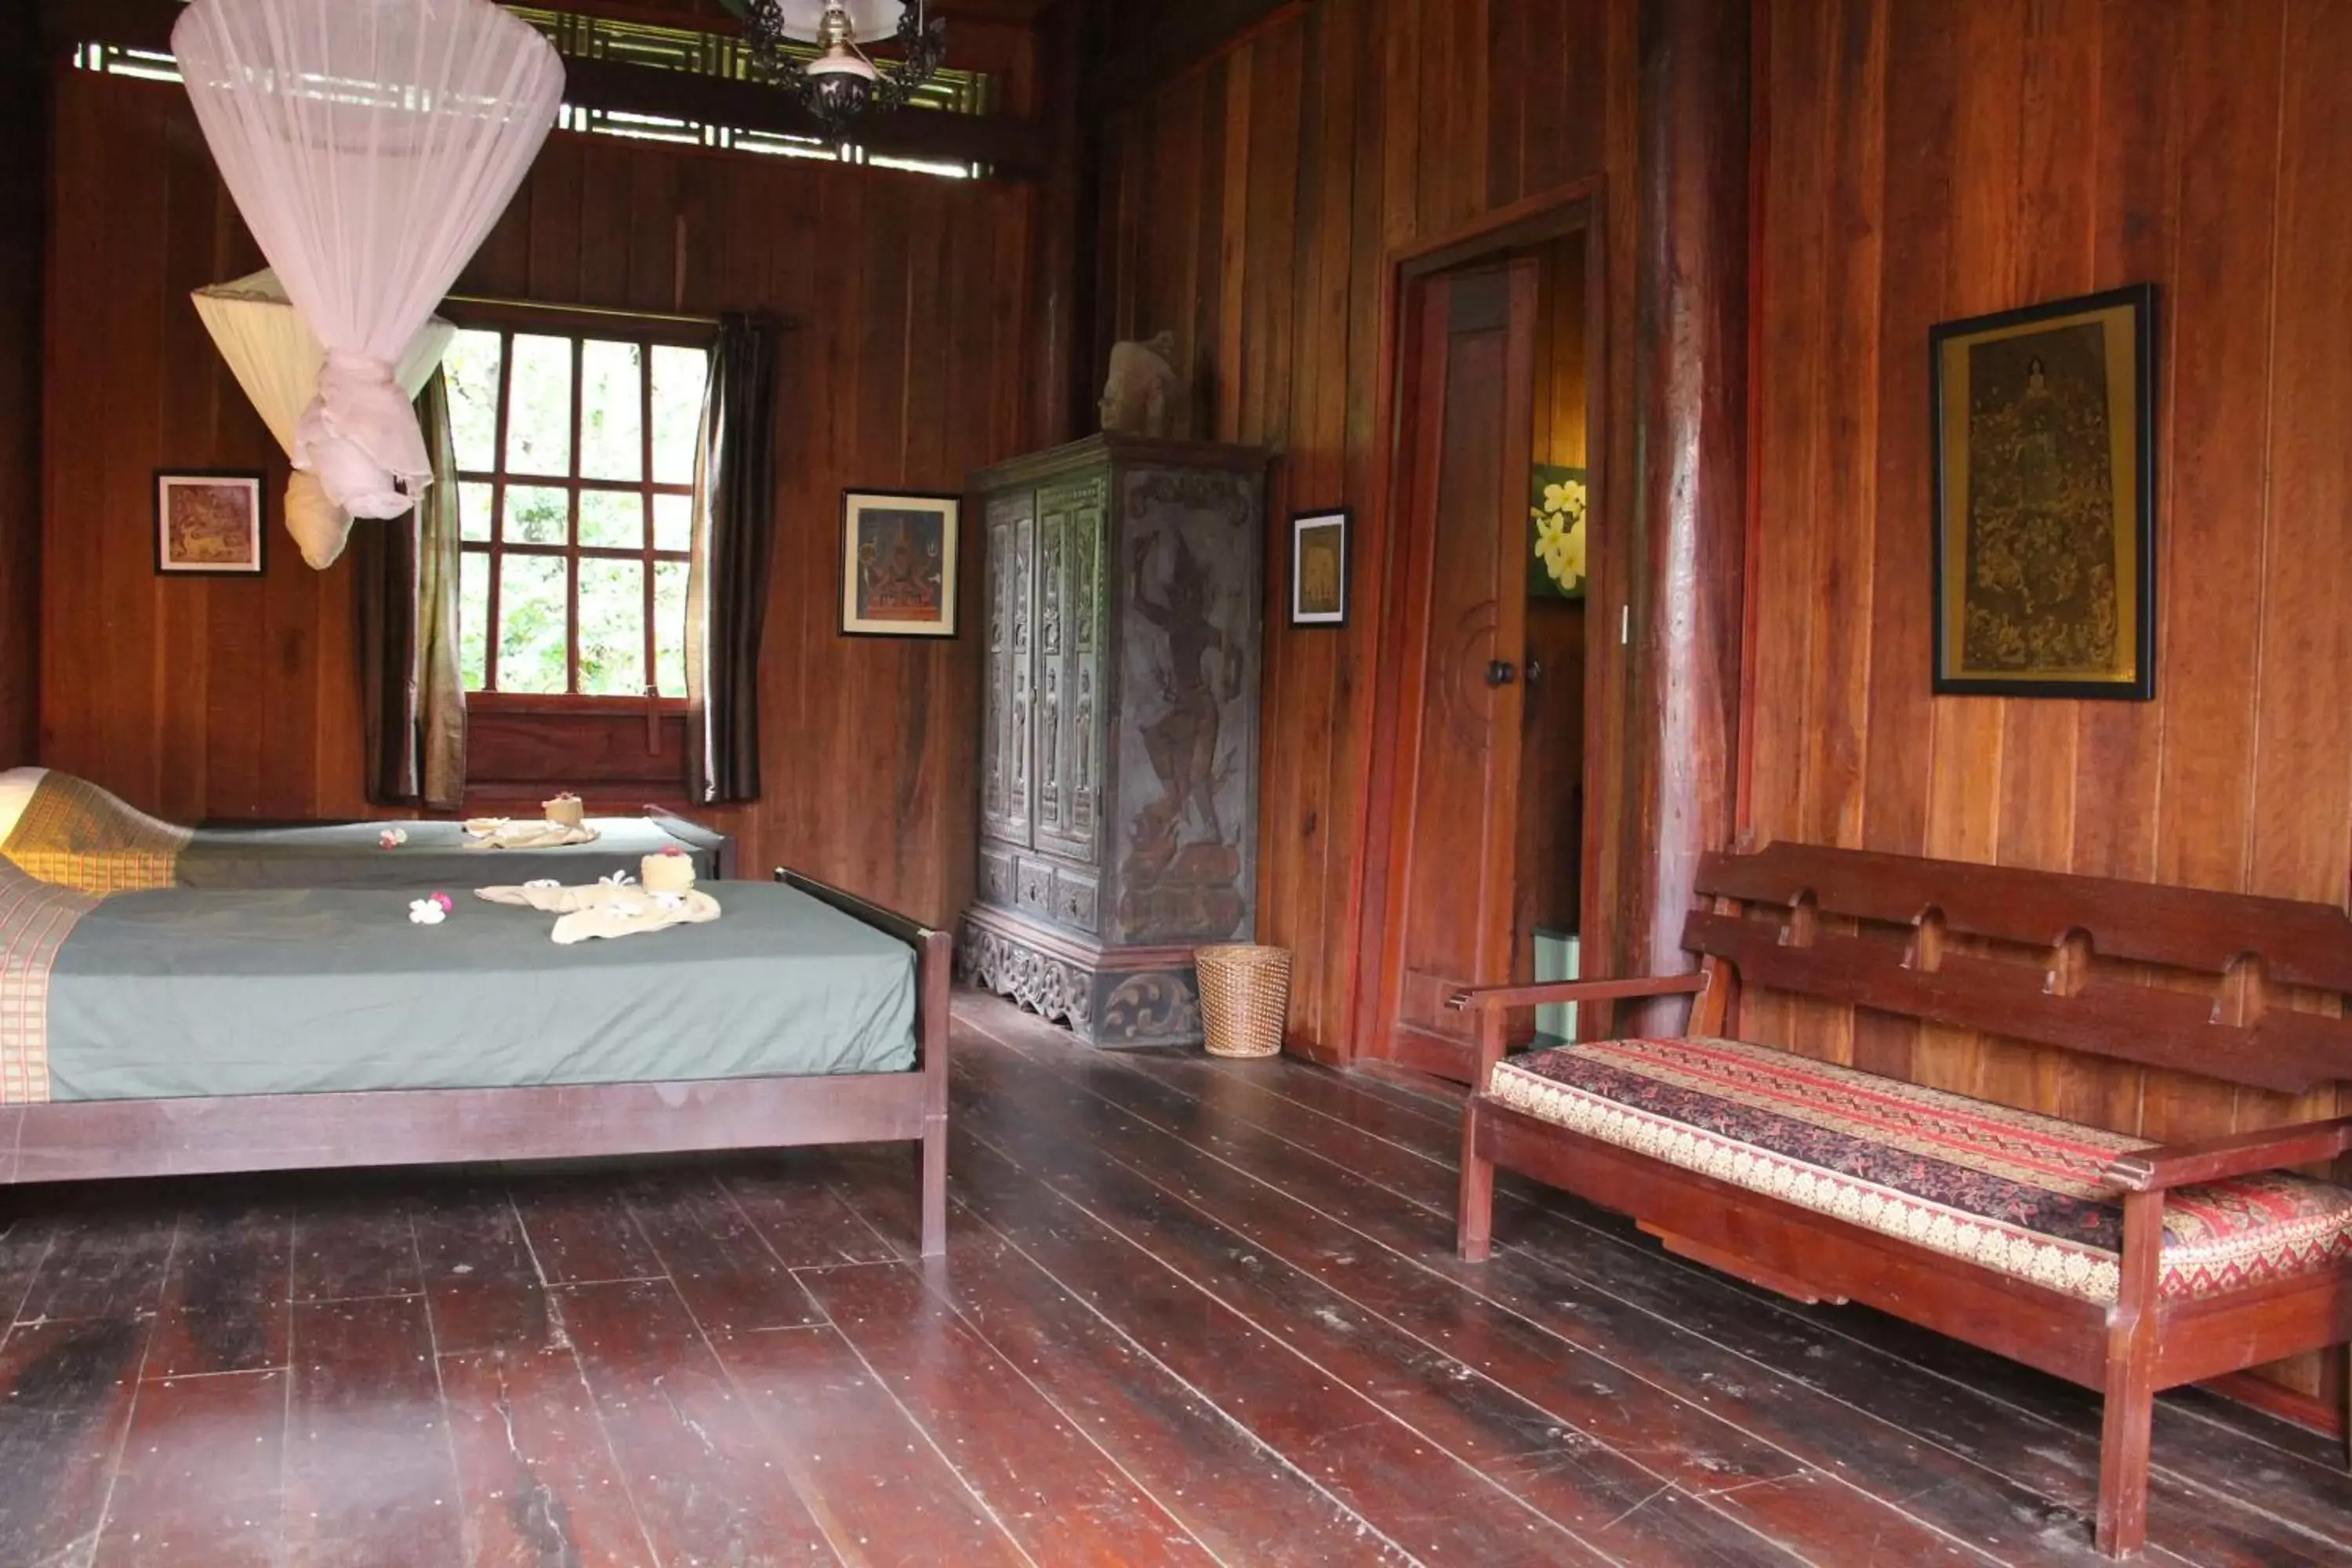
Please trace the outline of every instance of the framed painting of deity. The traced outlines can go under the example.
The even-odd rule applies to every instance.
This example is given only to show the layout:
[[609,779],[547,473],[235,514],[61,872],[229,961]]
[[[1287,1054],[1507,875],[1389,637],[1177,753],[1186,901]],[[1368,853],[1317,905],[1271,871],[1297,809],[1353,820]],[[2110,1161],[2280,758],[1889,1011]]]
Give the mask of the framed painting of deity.
[[845,636],[953,638],[957,636],[957,592],[961,498],[950,495],[851,490],[844,492],[841,632]]
[[257,470],[180,469],[155,472],[155,571],[163,576],[261,576],[267,570],[267,519],[265,475]]
[[2156,595],[2155,521],[2158,298],[2154,285],[2145,285],[1936,326],[1931,332],[1935,517],[1934,688],[1937,694],[2150,700],[2154,696]]

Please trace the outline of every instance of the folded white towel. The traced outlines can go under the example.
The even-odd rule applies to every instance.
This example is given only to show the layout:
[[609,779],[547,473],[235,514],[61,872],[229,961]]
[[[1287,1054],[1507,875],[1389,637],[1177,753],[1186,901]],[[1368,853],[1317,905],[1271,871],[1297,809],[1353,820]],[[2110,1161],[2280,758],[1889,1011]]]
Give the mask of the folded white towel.
[[707,923],[719,919],[722,910],[714,898],[698,890],[679,894],[650,893],[641,888],[601,883],[579,888],[536,884],[478,889],[477,897],[488,901],[558,913],[561,917],[553,928],[552,941],[565,946],[593,938],[616,938],[661,931],[676,925]]
[[465,847],[469,849],[533,849],[593,843],[602,837],[599,830],[590,826],[571,826],[545,820],[516,821],[505,818],[469,819],[463,825],[469,838]]

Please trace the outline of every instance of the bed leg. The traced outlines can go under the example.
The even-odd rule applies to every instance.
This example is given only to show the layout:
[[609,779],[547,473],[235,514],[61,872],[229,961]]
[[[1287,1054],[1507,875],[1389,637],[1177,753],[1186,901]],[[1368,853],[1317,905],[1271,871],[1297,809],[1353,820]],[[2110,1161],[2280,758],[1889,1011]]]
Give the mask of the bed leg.
[[2158,1266],[2163,1232],[2164,1194],[2161,1190],[2126,1195],[2122,1271],[2117,1300],[2109,1318],[2096,1535],[2097,1549],[2112,1558],[2136,1555],[2145,1543],[2152,1427],[2158,1303]]
[[1490,1256],[1495,1173],[1494,1163],[1479,1155],[1476,1146],[1482,1098],[1475,1094],[1465,1101],[1461,1162],[1461,1179],[1457,1217],[1459,1255],[1465,1261],[1483,1262]]
[[946,1251],[947,1211],[948,1123],[944,1118],[928,1121],[919,1150],[921,1194],[921,1228],[920,1255],[925,1258],[940,1257]]

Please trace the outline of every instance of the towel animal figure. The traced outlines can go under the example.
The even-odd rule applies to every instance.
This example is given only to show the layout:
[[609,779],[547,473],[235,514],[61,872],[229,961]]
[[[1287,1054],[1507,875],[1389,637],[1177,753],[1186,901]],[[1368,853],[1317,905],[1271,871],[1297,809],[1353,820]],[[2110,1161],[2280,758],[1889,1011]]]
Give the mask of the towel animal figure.
[[477,889],[477,897],[494,903],[530,908],[561,915],[552,931],[552,940],[561,946],[597,938],[614,939],[666,930],[677,925],[707,923],[719,920],[722,910],[715,899],[697,889],[677,894],[656,893],[625,880],[574,887],[548,882]]
[[593,843],[601,837],[600,830],[585,825],[572,826],[549,820],[518,821],[504,818],[481,818],[466,820],[464,826],[468,836],[467,849],[533,849]]

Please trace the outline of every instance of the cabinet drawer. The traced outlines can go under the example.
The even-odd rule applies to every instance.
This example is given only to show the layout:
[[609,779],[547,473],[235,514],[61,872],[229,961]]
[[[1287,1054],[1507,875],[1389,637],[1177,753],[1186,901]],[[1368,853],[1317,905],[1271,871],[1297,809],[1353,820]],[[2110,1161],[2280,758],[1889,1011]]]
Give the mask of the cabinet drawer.
[[1056,867],[1054,871],[1051,917],[1059,923],[1093,934],[1099,933],[1098,885],[1093,877],[1076,873],[1065,868]]
[[982,847],[980,859],[980,896],[985,901],[1006,909],[1015,906],[1015,858],[1010,851]]
[[1043,863],[1024,859],[1017,863],[1015,906],[1022,910],[1050,918],[1052,909],[1053,868]]

